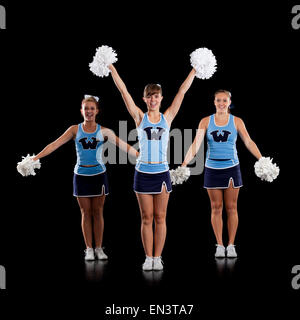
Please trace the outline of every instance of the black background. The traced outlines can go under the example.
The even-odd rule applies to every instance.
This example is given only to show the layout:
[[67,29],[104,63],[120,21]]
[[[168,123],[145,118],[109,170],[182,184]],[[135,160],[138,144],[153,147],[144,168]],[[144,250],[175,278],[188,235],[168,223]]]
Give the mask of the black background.
[[[289,314],[296,310],[295,300],[300,293],[291,287],[291,268],[299,262],[299,220],[297,208],[297,190],[292,184],[297,185],[297,121],[299,69],[299,30],[294,30],[291,25],[293,4],[210,4],[188,1],[176,4],[149,2],[141,4],[128,3],[107,5],[85,1],[81,4],[4,4],[7,11],[7,30],[1,30],[1,85],[3,164],[5,191],[2,198],[0,264],[5,266],[7,274],[7,291],[1,290],[1,296],[21,299],[12,301],[30,301],[26,310],[34,312],[30,306],[37,302],[50,304],[49,312],[54,312],[59,304],[68,312],[76,312],[80,308],[95,309],[100,319],[104,318],[104,308],[113,304],[139,306],[153,303],[176,304],[196,304],[194,316],[199,318],[204,311],[223,314],[240,306],[244,307],[244,312],[256,314],[284,311]],[[140,238],[140,221],[138,205],[132,188],[134,165],[107,165],[111,194],[106,198],[104,244],[110,261],[100,271],[104,274],[93,281],[91,272],[87,273],[83,258],[84,245],[80,225],[80,213],[75,199],[72,195],[72,174],[76,160],[73,142],[68,143],[42,161],[42,166],[35,177],[22,177],[15,170],[16,163],[27,153],[36,153],[59,136],[71,125],[81,122],[80,107],[81,99],[85,93],[100,96],[102,112],[99,122],[118,133],[120,120],[128,120],[128,131],[135,127],[111,78],[98,78],[89,71],[88,64],[92,59],[96,48],[104,44],[114,47],[118,55],[117,69],[138,106],[145,110],[142,95],[143,88],[148,82],[161,83],[163,90],[162,112],[167,108],[190,70],[189,54],[198,47],[206,47],[212,50],[217,59],[217,71],[210,80],[195,79],[171,128],[196,129],[201,118],[214,112],[213,93],[220,88],[231,90],[234,107],[233,114],[243,119],[250,135],[265,156],[271,156],[281,169],[279,177],[272,183],[262,182],[255,176],[253,167],[255,160],[242,143],[238,141],[238,149],[244,183],[238,202],[239,226],[236,242],[239,256],[233,269],[226,267],[220,269],[213,258],[215,241],[210,223],[210,206],[208,196],[203,186],[203,175],[192,176],[185,185],[174,187],[169,201],[167,221],[168,233],[164,253],[165,269],[160,280],[147,280],[141,270],[144,254]]]

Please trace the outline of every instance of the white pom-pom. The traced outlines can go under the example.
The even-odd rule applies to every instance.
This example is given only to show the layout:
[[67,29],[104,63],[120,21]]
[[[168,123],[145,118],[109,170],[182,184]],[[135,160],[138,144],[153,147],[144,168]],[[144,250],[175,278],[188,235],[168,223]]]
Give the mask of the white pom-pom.
[[93,60],[89,65],[91,71],[96,75],[100,77],[108,76],[110,72],[110,70],[108,67],[109,65],[114,63],[118,60],[116,52],[110,47],[105,45],[102,46],[98,48],[97,47]]
[[35,161],[32,159],[36,156],[35,155],[31,156],[28,154],[25,158],[23,155],[21,162],[18,162],[17,166],[17,170],[22,176],[35,175],[36,175],[35,171],[33,170],[37,169],[40,169],[41,165],[40,161],[39,159]]
[[209,79],[213,74],[216,70],[216,59],[212,51],[206,48],[198,48],[190,54],[190,61],[192,66],[196,71],[196,77],[200,78],[201,79]]
[[190,169],[186,167],[183,167],[179,166],[178,168],[174,170],[170,170],[170,174],[172,185],[181,184],[187,180],[190,176]]
[[273,165],[272,160],[270,157],[261,157],[255,164],[254,166],[256,175],[263,180],[270,182],[271,182],[275,179],[276,179],[279,173],[279,167],[274,163]]

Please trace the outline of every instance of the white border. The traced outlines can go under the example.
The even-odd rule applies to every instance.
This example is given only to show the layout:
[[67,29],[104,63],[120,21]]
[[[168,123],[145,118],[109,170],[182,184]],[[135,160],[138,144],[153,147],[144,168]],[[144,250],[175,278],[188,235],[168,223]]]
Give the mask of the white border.
[[140,128],[143,122],[146,115],[146,113],[144,113],[143,117],[139,125],[140,126],[136,126],[136,129],[142,129]]
[[233,119],[233,123],[235,128],[237,132],[237,136],[238,135],[238,131],[235,123],[235,117],[236,116],[232,115]]
[[161,194],[163,190],[163,185],[165,185],[165,189],[167,193],[171,193],[172,191],[173,190],[169,191],[167,190],[167,186],[165,182],[165,181],[162,182],[161,191],[159,192],[139,192],[134,190],[135,193],[142,194]]
[[160,120],[158,122],[154,123],[150,121],[148,116],[148,112],[144,113],[147,115],[147,121],[152,124],[156,125],[160,123],[162,119],[161,115],[162,117],[162,114],[160,111]]
[[[73,170],[74,174],[82,176],[94,176],[105,173],[106,172],[106,168],[105,166],[105,170],[99,173],[93,174],[79,174],[75,172],[75,168],[74,171]],[[100,165],[102,168],[104,167],[100,164]],[[87,168],[91,168],[89,167],[84,167]]]
[[214,125],[217,127],[222,127],[220,128],[228,126],[230,121],[230,118],[231,114],[229,114],[228,120],[226,125],[222,126],[220,126],[216,125],[215,120],[215,114],[213,114]]
[[[232,168],[240,164],[239,161],[238,163],[233,165],[229,167],[222,168],[218,168],[210,167],[205,164],[205,167],[210,169],[221,170],[225,169]],[[229,160],[234,161],[232,159]],[[206,161],[207,163],[208,158]]]
[[236,188],[234,189],[242,187],[244,185],[236,186],[235,187],[234,181],[232,177],[229,178],[228,186],[226,187],[208,187],[202,186],[206,189],[228,189],[230,185],[230,179],[232,182],[233,188]]
[[88,134],[92,134],[96,133],[100,125],[97,123],[96,124],[96,130],[93,132],[88,132],[84,131],[83,127],[83,123],[80,123],[81,127],[81,129],[84,133]]
[[135,170],[141,173],[152,174],[163,173],[169,171],[169,168],[163,171],[155,172],[147,172],[141,171],[135,167]]
[[102,184],[102,190],[101,194],[95,195],[88,195],[80,196],[73,194],[74,197],[82,198],[87,197],[92,197],[103,196],[103,192],[106,196],[107,195],[110,193],[108,192],[109,193],[104,193],[104,188],[106,192],[106,190],[105,186],[106,185]]

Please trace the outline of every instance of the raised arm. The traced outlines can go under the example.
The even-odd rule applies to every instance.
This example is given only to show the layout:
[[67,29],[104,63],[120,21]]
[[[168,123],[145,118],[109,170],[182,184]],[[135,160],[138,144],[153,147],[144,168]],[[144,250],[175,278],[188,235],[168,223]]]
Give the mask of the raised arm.
[[262,156],[257,146],[254,142],[250,137],[248,133],[244,123],[243,120],[237,117],[235,117],[235,124],[238,132],[247,149],[258,159],[260,159]]
[[180,87],[170,107],[165,111],[164,115],[169,125],[171,125],[171,123],[177,114],[179,110],[183,100],[185,93],[187,92],[191,85],[194,79],[196,72],[193,68],[185,80]]
[[140,123],[143,117],[143,113],[141,109],[135,105],[134,101],[128,91],[125,84],[119,75],[115,67],[111,64],[109,67],[113,79],[116,86],[120,92],[125,104],[128,111],[132,117],[135,121],[137,125]]
[[107,137],[109,141],[117,146],[122,150],[125,152],[126,152],[132,156],[137,158],[139,154],[139,153],[136,149],[131,146],[115,135],[115,133],[110,129],[102,127],[102,131],[104,136]]
[[188,151],[182,164],[182,166],[187,166],[191,160],[195,157],[201,145],[205,135],[207,128],[208,122],[208,118],[210,117],[206,117],[201,120],[198,127],[195,138]]
[[61,135],[58,139],[53,142],[49,144],[39,153],[33,158],[34,161],[44,157],[50,154],[64,144],[76,136],[77,130],[77,125],[73,125],[66,130],[64,134]]

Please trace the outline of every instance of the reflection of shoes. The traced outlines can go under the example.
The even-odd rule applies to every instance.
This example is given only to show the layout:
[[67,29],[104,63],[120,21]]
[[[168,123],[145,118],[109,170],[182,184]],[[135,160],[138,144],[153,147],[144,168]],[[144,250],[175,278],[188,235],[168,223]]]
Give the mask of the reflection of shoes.
[[94,273],[95,261],[89,260],[91,261],[86,260],[85,263],[85,276],[87,281],[94,281]]
[[233,244],[229,244],[231,245],[228,245],[226,249],[227,257],[232,258],[238,257],[237,256],[237,252],[236,254],[235,246]]
[[149,257],[147,255],[144,263],[142,267],[142,268],[144,271],[148,271],[153,269],[153,257]]
[[94,271],[94,275],[95,281],[99,281],[103,279],[104,279],[106,272],[107,268],[108,260],[101,260],[99,259],[94,262],[95,266]]
[[225,257],[225,247],[222,245],[217,244],[216,247],[217,245],[215,256],[217,258],[221,258]]
[[88,248],[84,251],[85,253],[85,260],[89,261],[91,260],[95,260],[94,253],[94,252],[93,248]]
[[236,257],[228,257],[230,258],[226,259],[226,266],[229,272],[233,272],[235,268],[235,266],[237,259]]
[[153,270],[163,270],[163,265],[161,257],[154,257],[153,260]]
[[104,260],[108,259],[108,256],[104,253],[103,248],[99,247],[97,248],[95,248],[95,254],[98,260]]
[[153,285],[153,281],[154,281],[153,277],[154,273],[152,270],[143,270],[142,273],[145,280],[149,285]]
[[153,283],[155,284],[159,284],[161,282],[163,275],[164,271],[162,270],[155,270],[153,273]]

